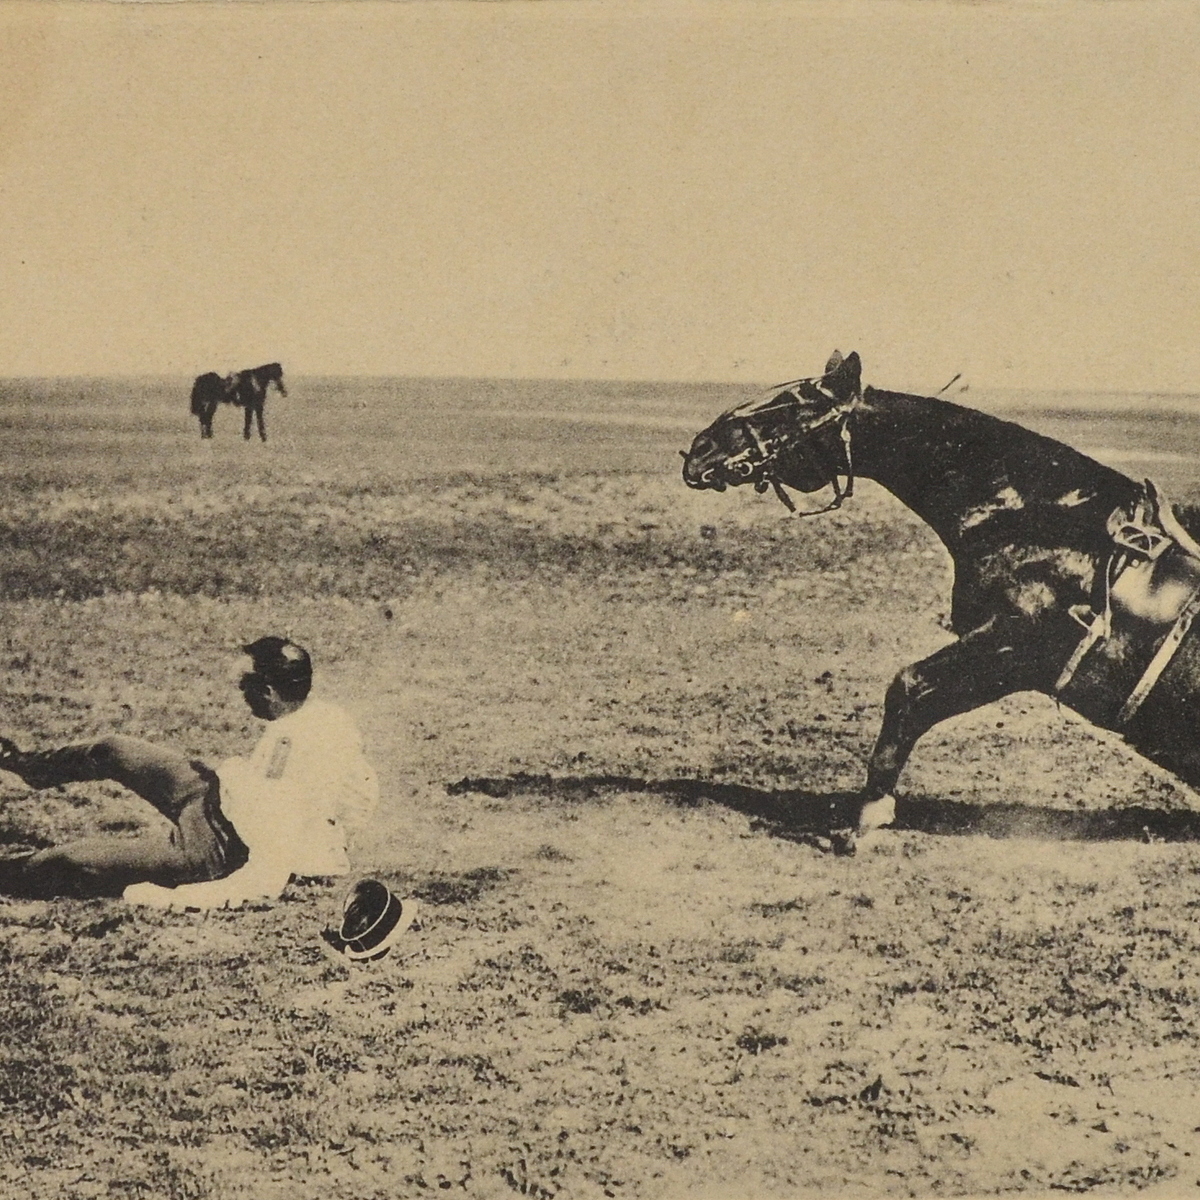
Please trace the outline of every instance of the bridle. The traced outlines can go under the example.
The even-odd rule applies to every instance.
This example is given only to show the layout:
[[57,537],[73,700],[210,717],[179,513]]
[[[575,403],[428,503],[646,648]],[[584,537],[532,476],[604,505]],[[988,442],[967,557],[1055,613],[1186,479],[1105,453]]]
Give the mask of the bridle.
[[[731,410],[725,416],[725,420],[738,421],[748,436],[749,445],[738,454],[727,459],[724,464],[724,471],[747,481],[756,475],[754,489],[761,494],[771,487],[780,501],[797,516],[816,516],[838,509],[844,500],[853,495],[854,474],[850,418],[861,402],[861,392],[856,391],[848,401],[840,402],[816,380],[804,379],[778,386],[789,389],[767,401],[755,401]],[[836,423],[843,450],[843,469],[833,465],[828,483],[834,490],[833,498],[824,507],[800,511],[784,489],[777,472],[778,459],[802,437],[807,437],[822,428]],[[798,408],[799,396],[791,389],[797,387],[814,398],[813,393],[835,402],[833,407],[811,421],[769,436],[762,435],[751,418],[765,413]],[[808,452],[826,467],[830,466],[821,452],[811,445]]]

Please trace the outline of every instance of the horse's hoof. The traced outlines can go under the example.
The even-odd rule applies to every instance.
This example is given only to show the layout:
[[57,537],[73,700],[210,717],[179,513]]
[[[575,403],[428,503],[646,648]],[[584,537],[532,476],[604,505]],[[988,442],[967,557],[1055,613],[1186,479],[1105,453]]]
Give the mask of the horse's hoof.
[[860,812],[857,831],[860,836],[893,824],[895,820],[895,814],[896,804],[894,796],[888,794],[874,801],[864,804]]

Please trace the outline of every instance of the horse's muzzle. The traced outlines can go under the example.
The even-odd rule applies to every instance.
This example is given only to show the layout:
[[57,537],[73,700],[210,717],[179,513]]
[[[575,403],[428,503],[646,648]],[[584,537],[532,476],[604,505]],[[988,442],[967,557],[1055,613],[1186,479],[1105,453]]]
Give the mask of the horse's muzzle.
[[724,491],[727,485],[717,464],[706,465],[693,463],[686,453],[681,452],[685,458],[682,474],[684,483],[690,488],[698,490],[709,490]]

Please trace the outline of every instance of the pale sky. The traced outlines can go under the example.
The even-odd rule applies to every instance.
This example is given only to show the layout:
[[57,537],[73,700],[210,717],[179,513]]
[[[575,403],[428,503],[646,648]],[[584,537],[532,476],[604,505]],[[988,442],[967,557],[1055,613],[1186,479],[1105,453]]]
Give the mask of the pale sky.
[[0,374],[194,373],[280,359],[291,373],[742,380],[768,383],[818,371],[831,349],[858,349],[876,386],[935,391],[958,370],[974,385],[1200,392],[1200,5],[1134,0],[1093,3],[789,2],[594,3],[588,0],[492,3],[23,4],[0,0]]

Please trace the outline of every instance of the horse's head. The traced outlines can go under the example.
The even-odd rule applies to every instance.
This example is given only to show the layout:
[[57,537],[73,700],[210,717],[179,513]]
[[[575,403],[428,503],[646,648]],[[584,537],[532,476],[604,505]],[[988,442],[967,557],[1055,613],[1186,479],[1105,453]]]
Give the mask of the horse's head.
[[684,454],[683,480],[691,488],[723,491],[727,486],[754,485],[759,492],[782,484],[803,492],[813,492],[837,481],[839,473],[852,478],[846,445],[846,421],[860,392],[861,364],[856,352],[844,359],[836,350],[822,377],[794,381],[768,400],[752,402],[729,411],[696,436],[689,451]]
[[287,397],[287,392],[283,380],[283,370],[281,365],[277,362],[266,365],[263,369],[264,375],[263,381],[264,391],[268,384],[273,382],[282,396]]

